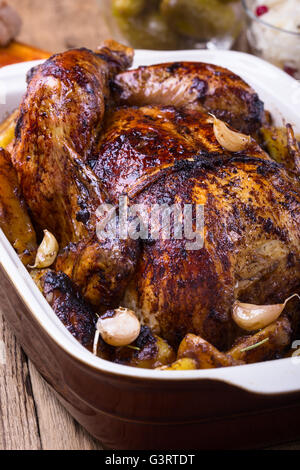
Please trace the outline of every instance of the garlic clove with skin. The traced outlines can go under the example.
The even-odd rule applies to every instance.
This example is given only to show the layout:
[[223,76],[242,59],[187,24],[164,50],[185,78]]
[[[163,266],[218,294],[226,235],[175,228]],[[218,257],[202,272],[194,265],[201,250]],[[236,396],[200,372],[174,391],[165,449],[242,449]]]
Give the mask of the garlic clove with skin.
[[277,320],[283,311],[288,301],[295,297],[300,298],[299,294],[295,294],[286,299],[283,304],[265,305],[257,305],[239,302],[240,301],[235,301],[233,305],[233,319],[238,326],[242,329],[248,331],[254,331],[259,330],[267,326]]
[[226,123],[220,120],[213,115],[213,128],[215,136],[219,144],[226,150],[232,152],[237,152],[245,150],[251,142],[251,136],[246,135],[232,130],[228,127]]
[[105,314],[101,317],[99,317],[96,327],[96,332],[94,344],[94,354],[96,354],[99,335],[108,344],[116,347],[127,346],[137,339],[140,333],[141,325],[139,320],[133,311],[127,308],[119,307],[119,308]]
[[33,269],[40,269],[50,267],[54,262],[57,256],[59,250],[59,246],[57,241],[53,234],[47,230],[44,230],[44,236],[43,240],[38,249],[36,256],[34,265],[29,267]]

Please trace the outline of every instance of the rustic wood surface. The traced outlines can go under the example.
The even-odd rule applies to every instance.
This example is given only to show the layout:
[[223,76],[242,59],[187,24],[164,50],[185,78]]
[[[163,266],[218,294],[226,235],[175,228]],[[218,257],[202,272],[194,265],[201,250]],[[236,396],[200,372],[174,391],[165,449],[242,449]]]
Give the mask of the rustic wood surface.
[[[0,289],[0,450],[102,450],[100,443],[95,441],[81,426],[76,423],[64,409],[21,349],[2,315],[10,307],[5,296]],[[23,28],[18,40],[25,42],[39,48],[55,52],[70,47],[84,46],[94,48],[104,39],[110,35],[99,0],[46,0],[42,2],[38,0],[7,0],[9,4],[15,7],[21,15],[23,20]],[[276,447],[276,449],[300,449],[300,443],[293,443]]]
[[102,450],[101,444],[92,438],[64,409],[35,368],[22,351],[3,316],[6,310],[10,308],[4,293],[0,289],[0,427],[0,450]]
[[[0,291],[0,450],[102,450],[101,444],[93,439],[65,410],[18,345],[8,325],[3,317],[3,313],[10,307],[5,297]],[[8,0],[8,2],[18,10],[23,20],[23,28],[18,40],[39,48],[55,52],[71,47],[82,46],[96,48],[101,41],[110,35],[101,9],[97,0],[46,0],[42,2],[38,0]]]

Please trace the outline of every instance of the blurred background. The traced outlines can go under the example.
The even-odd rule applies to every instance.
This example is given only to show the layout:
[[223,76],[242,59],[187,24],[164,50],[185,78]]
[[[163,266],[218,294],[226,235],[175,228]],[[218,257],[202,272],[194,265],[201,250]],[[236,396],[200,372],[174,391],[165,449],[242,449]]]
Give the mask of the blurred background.
[[58,52],[70,47],[83,46],[93,48],[102,40],[109,36],[109,30],[106,23],[101,5],[101,1],[93,0],[6,0],[8,4],[15,8],[22,20],[23,25],[20,33],[18,36],[18,40],[42,49],[48,50],[52,52]]
[[217,0],[86,0],[24,0],[7,0],[8,4],[15,8],[22,18],[23,26],[18,39],[22,41],[43,49],[49,49],[54,52],[67,48],[82,45],[93,48],[104,38],[113,35],[130,43],[135,47],[145,48],[174,49],[183,48],[204,47],[206,39],[220,42],[226,48],[231,47],[241,28],[239,19],[241,10],[239,1]]

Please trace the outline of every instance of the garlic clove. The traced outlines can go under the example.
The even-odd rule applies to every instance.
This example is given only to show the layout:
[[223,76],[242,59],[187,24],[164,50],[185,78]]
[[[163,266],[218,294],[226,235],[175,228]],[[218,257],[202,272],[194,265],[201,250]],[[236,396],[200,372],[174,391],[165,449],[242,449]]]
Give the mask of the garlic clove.
[[47,230],[44,230],[44,236],[43,240],[38,249],[36,256],[34,265],[29,267],[33,269],[40,269],[50,267],[54,262],[57,256],[59,250],[59,246],[57,241],[53,234]]
[[97,355],[97,354],[99,339],[100,333],[98,329],[97,329],[95,333],[93,345],[93,353],[96,357]]
[[134,312],[129,309],[120,307],[112,312],[112,316],[107,316],[107,314],[99,318],[96,326],[97,330],[104,341],[108,344],[115,347],[126,346],[132,343],[140,335],[141,324]]
[[213,116],[213,128],[215,136],[219,144],[226,150],[232,152],[237,152],[245,150],[251,142],[251,136],[246,135],[232,130],[228,127],[226,123],[220,120]]
[[295,297],[300,298],[299,294],[295,294],[286,299],[283,304],[265,305],[257,305],[239,302],[240,301],[235,301],[233,307],[233,319],[238,326],[242,329],[248,331],[255,331],[263,328],[267,326],[277,320],[283,311],[288,301]]

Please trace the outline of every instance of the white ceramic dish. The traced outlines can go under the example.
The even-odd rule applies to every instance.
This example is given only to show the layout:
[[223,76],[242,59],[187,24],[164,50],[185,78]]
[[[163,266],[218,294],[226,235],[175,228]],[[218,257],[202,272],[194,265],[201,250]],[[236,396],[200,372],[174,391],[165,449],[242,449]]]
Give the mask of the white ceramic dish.
[[[300,361],[296,361],[289,358],[251,365],[212,370],[182,371],[171,372],[136,369],[111,363],[95,357],[81,346],[62,325],[31,279],[1,230],[0,231],[0,264],[13,284],[18,294],[29,308],[35,319],[48,336],[66,353],[82,363],[102,372],[125,377],[162,381],[191,381],[209,379],[226,383],[257,394],[280,394],[300,391]],[[292,124],[300,131],[300,84],[279,69],[253,56],[239,52],[225,51],[179,51],[173,52],[137,51],[134,66],[145,65],[163,62],[188,60],[207,62],[227,67],[242,77],[258,92],[266,107],[272,114],[279,124],[284,119]],[[15,108],[19,103],[26,89],[25,75],[28,70],[40,62],[29,62],[6,67],[0,70],[0,98],[6,97],[5,103],[0,104],[0,119]]]

